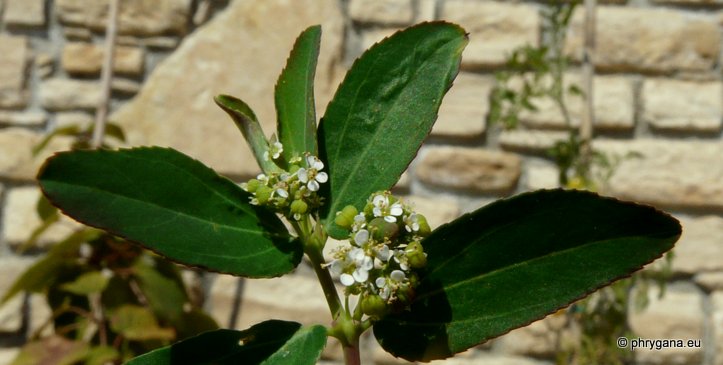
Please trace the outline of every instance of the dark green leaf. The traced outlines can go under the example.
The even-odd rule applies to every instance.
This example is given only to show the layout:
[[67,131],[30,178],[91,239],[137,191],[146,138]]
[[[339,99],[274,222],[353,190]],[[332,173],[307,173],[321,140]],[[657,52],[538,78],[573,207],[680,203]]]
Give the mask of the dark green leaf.
[[411,161],[432,127],[443,97],[457,74],[462,51],[467,42],[464,30],[456,25],[440,22],[421,24],[399,32],[372,47],[355,62],[328,107],[319,129],[319,147],[322,160],[328,164],[329,184],[323,184],[322,194],[328,199],[321,215],[330,234],[336,238],[346,235],[333,223],[336,212],[347,205],[362,206],[371,193],[391,188]]
[[326,343],[326,329],[321,326],[314,326],[303,329],[299,323],[274,320],[268,320],[243,331],[237,331],[224,329],[208,332],[161,349],[156,350],[131,360],[125,365],[155,365],[206,364],[223,365],[227,364],[270,365],[292,364],[297,365],[312,365],[316,363]]
[[170,321],[178,320],[184,311],[184,305],[188,303],[188,298],[182,284],[174,278],[163,275],[155,266],[163,264],[153,259],[150,266],[144,259],[140,259],[133,267],[133,272],[134,276],[138,281],[139,288],[148,301],[150,306],[158,317]]
[[317,25],[308,28],[298,37],[286,65],[277,82],[275,89],[275,100],[277,112],[277,127],[280,141],[284,147],[283,156],[287,162],[296,156],[303,157],[304,153],[308,152],[313,155],[317,155],[316,136],[316,118],[314,96],[314,79],[320,45],[321,26]]
[[375,335],[384,348],[391,353],[409,360],[425,361],[447,357],[541,318],[615,280],[627,276],[671,249],[682,230],[677,220],[651,207],[624,202],[581,191],[550,190],[529,193],[493,203],[437,229],[423,243],[428,259],[427,271],[420,276],[420,284],[410,310],[384,318],[373,327]]
[[210,270],[250,277],[270,277],[282,275],[292,270],[300,261],[302,253],[301,245],[290,237],[287,230],[273,213],[248,204],[249,194],[201,163],[172,149],[158,148],[139,148],[119,151],[79,151],[60,153],[46,161],[39,175],[41,188],[52,203],[77,220],[141,244],[171,259],[184,264],[204,267]]
[[172,340],[175,336],[175,330],[168,328],[161,328],[153,314],[148,308],[132,305],[124,305],[113,312],[110,319],[110,326],[112,330],[122,335],[129,340],[145,341],[146,340]]
[[247,104],[241,100],[228,95],[217,95],[214,99],[217,105],[223,109],[232,119],[245,138],[262,170],[267,173],[281,170],[270,160],[265,157],[269,150],[269,146],[260,124],[255,114]]

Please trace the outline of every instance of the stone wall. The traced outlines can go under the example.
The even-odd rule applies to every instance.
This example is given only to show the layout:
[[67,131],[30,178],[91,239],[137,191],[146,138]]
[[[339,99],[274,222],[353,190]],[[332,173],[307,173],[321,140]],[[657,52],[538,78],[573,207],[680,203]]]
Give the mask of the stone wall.
[[[484,125],[493,75],[511,50],[523,44],[538,44],[544,27],[540,12],[544,1],[440,0],[123,0],[113,86],[112,120],[124,126],[131,144],[170,145],[198,158],[231,177],[242,179],[254,175],[258,169],[234,127],[212,102],[212,95],[226,93],[241,97],[255,109],[268,133],[274,124],[273,85],[297,34],[310,24],[323,24],[323,38],[316,90],[320,114],[349,64],[367,47],[400,28],[420,21],[443,19],[462,24],[471,35],[460,73],[442,107],[436,127],[397,188],[437,225],[498,198],[532,189],[556,186],[555,165],[545,157],[544,150],[565,135],[563,119],[550,105],[540,105],[540,113],[525,116],[521,130],[504,131]],[[672,351],[638,351],[636,355],[639,364],[686,364],[723,365],[723,87],[721,83],[721,27],[723,23],[723,0],[619,0],[602,2],[598,9],[597,51],[594,104],[597,117],[595,147],[621,156],[634,150],[643,157],[623,161],[605,189],[606,194],[656,205],[673,213],[684,225],[684,235],[675,250],[672,278],[662,299],[650,291],[650,307],[628,319],[640,337],[652,339],[675,338],[703,340],[703,348]],[[0,0],[0,292],[4,290],[35,257],[14,252],[38,223],[33,206],[38,193],[32,180],[45,155],[69,147],[68,139],[57,138],[41,156],[34,158],[29,150],[50,131],[69,124],[89,124],[99,97],[99,77],[107,2],[96,0]],[[236,326],[242,328],[268,317],[327,323],[330,318],[311,270],[303,265],[289,280],[246,280],[240,317]],[[560,324],[552,317],[497,339],[444,364],[550,364],[555,360],[549,330]],[[12,359],[21,340],[21,298],[0,308],[0,364]],[[222,325],[227,325],[237,279],[220,275],[211,279],[209,307]],[[582,38],[582,15],[574,14],[566,48],[572,57],[580,58]],[[364,363],[393,364],[398,362],[367,340]],[[29,300],[29,327],[36,326],[48,313],[40,298],[32,296]],[[68,219],[40,238],[42,248],[74,228]],[[340,348],[329,346],[325,362],[339,361]],[[571,99],[571,113],[576,120],[581,108]],[[579,76],[573,66],[568,79],[574,82]]]

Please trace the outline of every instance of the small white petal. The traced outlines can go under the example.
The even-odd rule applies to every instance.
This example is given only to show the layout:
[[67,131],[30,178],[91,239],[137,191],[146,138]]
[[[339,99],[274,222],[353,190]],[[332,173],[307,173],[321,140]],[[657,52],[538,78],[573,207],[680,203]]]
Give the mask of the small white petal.
[[343,272],[342,261],[337,259],[332,261],[329,267],[330,273],[336,276],[340,275]]
[[397,219],[393,216],[385,216],[384,219],[386,222],[393,223],[397,222]]
[[388,300],[390,296],[391,292],[391,288],[387,287],[385,287],[379,292],[379,296],[384,300]]
[[399,282],[403,281],[406,277],[405,273],[403,271],[399,270],[395,270],[390,274],[390,278],[398,282]]
[[276,190],[276,194],[283,198],[288,198],[288,192],[285,190],[280,188]]
[[263,158],[265,161],[269,161],[270,160],[269,156],[269,152],[267,151],[266,150],[263,154]]
[[401,204],[397,203],[396,203],[392,205],[390,209],[390,214],[394,216],[401,216],[403,213],[403,209]]
[[387,245],[383,245],[381,249],[377,250],[377,258],[378,258],[383,261],[387,261],[391,258],[391,253],[389,248]]
[[314,180],[308,182],[307,186],[309,190],[314,192],[318,191],[320,187],[318,182]]
[[365,270],[371,270],[374,266],[373,260],[371,257],[367,256],[365,256],[359,268]]
[[362,283],[367,281],[369,276],[368,271],[361,268],[359,268],[354,271],[352,275],[355,281],[361,283]]
[[314,179],[320,183],[324,183],[328,181],[328,175],[324,172],[319,172]]
[[348,258],[356,263],[358,263],[362,261],[365,256],[364,250],[360,248],[354,248],[348,252]]
[[365,223],[366,219],[364,214],[362,213],[360,213],[355,216],[354,217],[354,223],[358,224]]
[[365,229],[361,229],[355,234],[354,238],[354,242],[358,245],[360,246],[367,242],[368,242],[369,236],[369,232]]
[[380,217],[382,216],[382,212],[381,208],[377,207],[376,207],[374,208],[373,209],[373,215],[376,217]]
[[354,284],[355,281],[353,276],[345,273],[346,274],[341,274],[340,278],[340,282],[345,286],[349,286],[353,284]]
[[381,206],[386,204],[386,197],[383,195],[377,195],[373,198],[372,202],[375,207],[381,207]]
[[375,285],[376,283],[377,288],[384,288],[386,285],[386,280],[384,277],[380,277],[375,280]]
[[301,168],[297,171],[297,175],[299,179],[302,183],[306,183],[309,181],[308,176],[308,172],[306,169],[302,168]]

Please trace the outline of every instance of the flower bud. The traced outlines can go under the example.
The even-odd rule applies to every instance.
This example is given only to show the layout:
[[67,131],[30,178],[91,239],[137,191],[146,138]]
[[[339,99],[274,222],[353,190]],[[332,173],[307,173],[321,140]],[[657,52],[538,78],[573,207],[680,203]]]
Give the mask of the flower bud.
[[367,315],[371,316],[380,317],[384,315],[387,311],[387,305],[385,301],[378,295],[374,294],[367,294],[362,298],[360,303],[362,312]]
[[373,235],[373,238],[378,241],[383,241],[386,239],[391,239],[397,235],[399,228],[396,223],[392,223],[385,221],[382,217],[378,217],[373,219],[369,223],[369,228]]
[[354,206],[348,205],[342,209],[342,211],[337,214],[334,221],[337,225],[346,229],[350,229],[354,221],[354,217],[358,212]]
[[427,262],[426,254],[424,253],[422,245],[419,241],[413,241],[406,247],[405,251],[408,261],[409,265],[413,268],[422,268],[426,266]]
[[295,200],[291,203],[290,207],[290,211],[295,214],[305,214],[308,210],[308,204],[302,200]]
[[259,204],[265,204],[270,198],[273,191],[273,189],[269,187],[263,185],[259,185],[255,192],[256,199],[258,200]]
[[256,179],[252,179],[248,181],[245,187],[248,192],[252,193],[256,191],[257,189],[261,184],[262,183],[258,180]]

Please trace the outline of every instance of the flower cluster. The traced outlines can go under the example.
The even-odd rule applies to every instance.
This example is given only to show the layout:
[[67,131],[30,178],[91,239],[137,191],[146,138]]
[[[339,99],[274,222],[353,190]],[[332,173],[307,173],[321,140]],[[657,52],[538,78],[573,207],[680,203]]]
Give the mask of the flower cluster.
[[[320,188],[320,184],[327,182],[328,176],[325,172],[321,171],[324,167],[323,162],[313,155],[308,155],[303,158],[292,159],[289,163],[289,170],[278,173],[261,174],[245,183],[241,184],[242,188],[251,194],[250,203],[254,205],[268,206],[286,216],[299,220],[303,214],[321,206],[322,200],[317,193]],[[271,144],[270,151],[265,154],[265,158],[278,159],[284,147],[278,142]]]
[[420,241],[432,231],[423,215],[413,212],[409,206],[387,192],[378,192],[372,194],[362,212],[349,205],[336,215],[335,224],[349,230],[349,246],[343,246],[334,251],[334,259],[329,265],[332,273],[339,276],[341,282],[346,288],[347,294],[360,295],[362,311],[367,315],[380,316],[391,307],[404,307],[411,301],[417,279],[414,269],[426,267],[426,257]]

